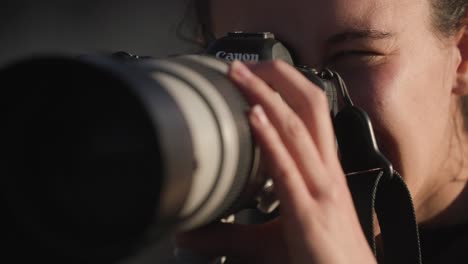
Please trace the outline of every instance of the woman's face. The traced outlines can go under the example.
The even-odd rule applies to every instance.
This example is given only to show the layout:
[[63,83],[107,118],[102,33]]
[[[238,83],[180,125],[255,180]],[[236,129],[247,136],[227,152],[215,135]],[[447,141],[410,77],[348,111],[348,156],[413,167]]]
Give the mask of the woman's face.
[[338,71],[346,81],[352,98],[356,105],[365,109],[371,117],[381,149],[406,179],[415,196],[424,192],[429,185],[428,177],[435,179],[448,155],[450,139],[453,133],[453,120],[456,98],[452,91],[459,62],[459,53],[455,45],[434,33],[430,23],[431,13],[429,0],[235,0],[216,0],[211,2],[213,27],[216,36],[220,37],[231,31],[245,31],[250,32],[269,31],[293,50],[296,57],[296,63],[318,68],[329,67]]

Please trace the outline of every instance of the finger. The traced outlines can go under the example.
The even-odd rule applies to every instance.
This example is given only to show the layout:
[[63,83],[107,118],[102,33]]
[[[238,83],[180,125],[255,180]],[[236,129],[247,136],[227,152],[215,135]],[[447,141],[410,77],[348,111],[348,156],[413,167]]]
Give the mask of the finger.
[[266,154],[268,159],[272,161],[276,166],[279,173],[272,175],[273,180],[275,184],[275,188],[281,203],[282,210],[287,210],[289,214],[293,214],[295,217],[300,212],[308,211],[305,205],[311,200],[309,190],[306,186],[303,177],[282,141],[275,128],[270,122],[260,105],[255,105],[252,109],[250,116],[250,120],[253,127],[261,148]]
[[234,62],[231,66],[230,76],[236,82],[243,92],[250,98],[252,103],[262,105],[265,111],[279,135],[282,141],[291,155],[301,173],[300,176],[307,176],[304,180],[311,193],[318,194],[318,190],[324,190],[329,183],[330,179],[325,175],[323,163],[316,146],[303,122],[279,96],[261,79],[257,77],[239,62]]
[[299,116],[304,122],[325,162],[337,162],[337,155],[333,128],[330,116],[328,101],[324,92],[293,67],[285,62],[278,60],[256,64],[247,65],[253,72],[276,90],[287,103]]

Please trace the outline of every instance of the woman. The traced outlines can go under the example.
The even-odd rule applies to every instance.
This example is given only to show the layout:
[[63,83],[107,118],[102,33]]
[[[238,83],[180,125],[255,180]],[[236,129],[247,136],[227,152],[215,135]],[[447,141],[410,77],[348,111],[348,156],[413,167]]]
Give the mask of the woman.
[[[268,30],[295,52],[297,63],[317,68],[328,67],[339,72],[347,84],[354,102],[368,113],[373,123],[380,149],[404,178],[411,192],[422,237],[422,254],[425,263],[441,263],[466,262],[467,258],[461,248],[468,243],[468,194],[465,190],[468,173],[468,138],[465,128],[462,99],[468,92],[468,37],[465,33],[465,14],[466,0],[350,0],[288,0],[217,0],[206,3],[210,16],[203,27],[218,38],[232,31],[260,32]],[[274,165],[271,170],[282,206],[282,217],[269,223],[249,227],[226,225],[205,228],[180,237],[179,245],[207,255],[226,255],[249,260],[253,263],[376,263],[361,230],[343,172],[334,148],[334,139],[325,96],[292,67],[279,61],[247,65],[235,61],[231,66],[229,75],[253,105],[249,119],[260,144]],[[279,92],[283,101],[274,93]]]

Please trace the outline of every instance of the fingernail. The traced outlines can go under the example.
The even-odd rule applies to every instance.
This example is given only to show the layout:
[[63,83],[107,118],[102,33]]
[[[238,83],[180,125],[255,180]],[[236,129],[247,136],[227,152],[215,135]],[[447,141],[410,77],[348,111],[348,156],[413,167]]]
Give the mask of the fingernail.
[[243,79],[246,79],[251,77],[252,76],[252,72],[241,62],[236,60],[232,62],[231,67],[232,71],[235,76],[235,77],[239,77]]
[[260,124],[264,125],[268,123],[268,119],[264,111],[262,106],[260,105],[256,105],[252,107],[252,114],[255,120]]

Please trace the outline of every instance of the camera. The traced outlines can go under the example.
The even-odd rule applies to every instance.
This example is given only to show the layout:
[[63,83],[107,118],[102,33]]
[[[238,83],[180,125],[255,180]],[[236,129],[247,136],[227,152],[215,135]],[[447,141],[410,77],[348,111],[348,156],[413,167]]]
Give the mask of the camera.
[[[2,119],[1,148],[5,158],[1,160],[2,188],[1,204],[5,215],[6,238],[17,248],[37,248],[36,254],[68,263],[112,263],[138,250],[174,230],[190,230],[218,220],[246,208],[256,208],[267,213],[274,211],[278,205],[271,181],[262,171],[262,156],[253,138],[246,115],[249,105],[232,82],[226,76],[230,60],[258,61],[280,59],[294,65],[292,57],[286,47],[269,32],[252,33],[234,32],[212,43],[204,54],[183,55],[160,59],[141,57],[122,52],[111,55],[43,56],[23,60],[9,65],[0,70]],[[331,116],[336,113],[337,105],[336,93],[337,87],[336,74],[297,66],[298,70],[328,95]]]

